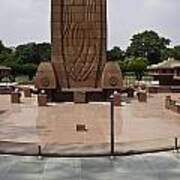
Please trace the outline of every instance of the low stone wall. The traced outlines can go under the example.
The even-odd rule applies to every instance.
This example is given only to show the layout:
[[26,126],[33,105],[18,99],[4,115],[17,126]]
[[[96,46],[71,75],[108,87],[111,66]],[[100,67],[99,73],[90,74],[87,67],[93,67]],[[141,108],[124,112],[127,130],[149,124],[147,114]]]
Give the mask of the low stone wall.
[[14,88],[12,87],[0,87],[0,94],[4,95],[11,94],[13,92]]
[[168,109],[180,114],[180,102],[176,101],[177,100],[173,100],[172,101],[171,96],[167,96],[165,101],[165,105],[166,109]]
[[[170,86],[152,86],[148,88],[149,93],[171,93],[176,92],[178,91],[172,90]],[[179,91],[180,93],[180,90]]]
[[150,93],[180,93],[180,86],[152,86],[148,87],[149,94]]

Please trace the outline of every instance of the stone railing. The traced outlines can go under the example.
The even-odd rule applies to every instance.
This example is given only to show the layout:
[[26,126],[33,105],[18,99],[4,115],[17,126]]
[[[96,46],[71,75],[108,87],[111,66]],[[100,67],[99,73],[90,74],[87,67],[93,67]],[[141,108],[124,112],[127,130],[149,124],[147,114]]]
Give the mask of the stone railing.
[[7,87],[9,86],[5,87],[0,87],[0,94],[11,94],[12,93],[14,88],[12,87]]
[[165,101],[165,105],[166,109],[169,109],[175,112],[180,114],[180,101],[174,100],[171,99],[171,96],[167,96]]

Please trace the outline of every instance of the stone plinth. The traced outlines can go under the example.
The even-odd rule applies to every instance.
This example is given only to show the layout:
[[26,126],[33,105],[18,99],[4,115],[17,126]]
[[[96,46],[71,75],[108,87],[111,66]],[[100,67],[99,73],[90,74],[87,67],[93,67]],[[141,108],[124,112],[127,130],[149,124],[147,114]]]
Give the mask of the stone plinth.
[[15,104],[19,104],[20,103],[20,99],[21,95],[19,92],[12,92],[11,95],[11,103]]
[[75,91],[74,94],[74,103],[86,103],[86,92],[82,91]]
[[38,97],[38,105],[41,106],[46,106],[48,101],[48,96],[45,94],[39,94]]
[[28,98],[32,97],[31,89],[29,88],[25,88],[23,89],[24,93],[24,97]]

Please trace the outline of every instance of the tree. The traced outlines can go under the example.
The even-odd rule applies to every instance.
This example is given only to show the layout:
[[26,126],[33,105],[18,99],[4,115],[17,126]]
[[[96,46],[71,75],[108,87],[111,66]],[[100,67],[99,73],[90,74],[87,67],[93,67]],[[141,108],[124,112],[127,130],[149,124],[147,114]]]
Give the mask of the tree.
[[167,48],[162,50],[161,51],[161,60],[163,61],[168,59],[169,58],[173,58],[174,56],[174,48]]
[[3,43],[2,42],[1,40],[0,43],[0,64],[4,65],[5,61],[9,58],[9,56],[12,52],[13,51],[9,48],[5,47]]
[[131,72],[133,72],[135,75],[137,80],[141,80],[148,65],[148,61],[147,58],[140,57],[136,57],[130,56],[132,57],[127,57],[124,62],[126,69],[126,71]]
[[32,80],[37,70],[37,68],[38,66],[34,64],[28,63],[26,64],[24,64],[21,68],[21,74],[29,76],[29,79]]
[[29,43],[24,45],[19,45],[16,49],[16,56],[18,63],[23,63],[23,64],[27,63],[31,63],[34,64],[39,65],[41,61],[48,61],[50,60],[51,52],[51,45],[48,43],[43,43],[39,44],[33,43]]
[[3,65],[7,66],[12,68],[12,74],[15,76],[28,75],[31,80],[34,75],[35,75],[38,65],[43,61],[49,61],[51,57],[51,44],[47,43],[42,43],[38,44],[34,43],[23,44],[16,47],[14,50],[9,48],[5,47],[1,41],[0,42],[0,64]]
[[37,47],[39,58],[41,61],[50,61],[51,57],[51,44],[49,43],[39,43],[41,44],[37,44]]
[[16,49],[16,54],[17,62],[21,64],[30,63],[39,64],[39,61],[41,60],[39,60],[37,48],[35,43],[27,43],[29,44],[19,45]]
[[134,35],[131,40],[131,43],[126,52],[126,55],[129,56],[142,57],[147,58],[150,64],[155,64],[161,61],[161,54],[162,50],[166,49],[169,44],[170,44],[170,40],[163,37],[160,37],[156,32],[152,31],[144,31],[143,33],[139,33]]
[[124,60],[125,56],[125,52],[124,51],[120,49],[121,48],[116,46],[114,47],[110,50],[107,52],[108,60],[111,61]]
[[2,42],[1,40],[0,42],[0,54],[5,53],[11,53],[12,50],[9,48],[5,47],[3,43]]
[[127,71],[128,71],[126,62],[124,61],[118,61],[118,63],[119,65],[123,76],[125,76]]
[[173,57],[178,60],[180,60],[180,44],[179,46],[175,46],[173,49]]

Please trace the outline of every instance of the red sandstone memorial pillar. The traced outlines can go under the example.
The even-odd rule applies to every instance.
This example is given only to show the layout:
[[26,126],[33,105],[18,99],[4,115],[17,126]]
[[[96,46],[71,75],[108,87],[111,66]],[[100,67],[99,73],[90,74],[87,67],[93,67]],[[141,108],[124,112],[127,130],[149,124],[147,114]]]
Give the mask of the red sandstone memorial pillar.
[[93,100],[108,100],[107,92],[118,91],[122,89],[122,73],[117,63],[113,62],[107,62],[107,25],[106,0],[51,0],[52,4],[51,27],[51,40],[52,46],[51,63],[40,63],[35,80],[36,89],[40,90],[44,89],[51,92],[52,97],[53,101],[73,101],[77,103],[84,103]]
[[101,86],[101,77],[106,60],[106,0],[85,0],[81,1],[77,0],[72,1],[66,0],[52,0],[52,63],[55,70],[59,88],[61,87],[65,89],[88,88],[97,88]]

